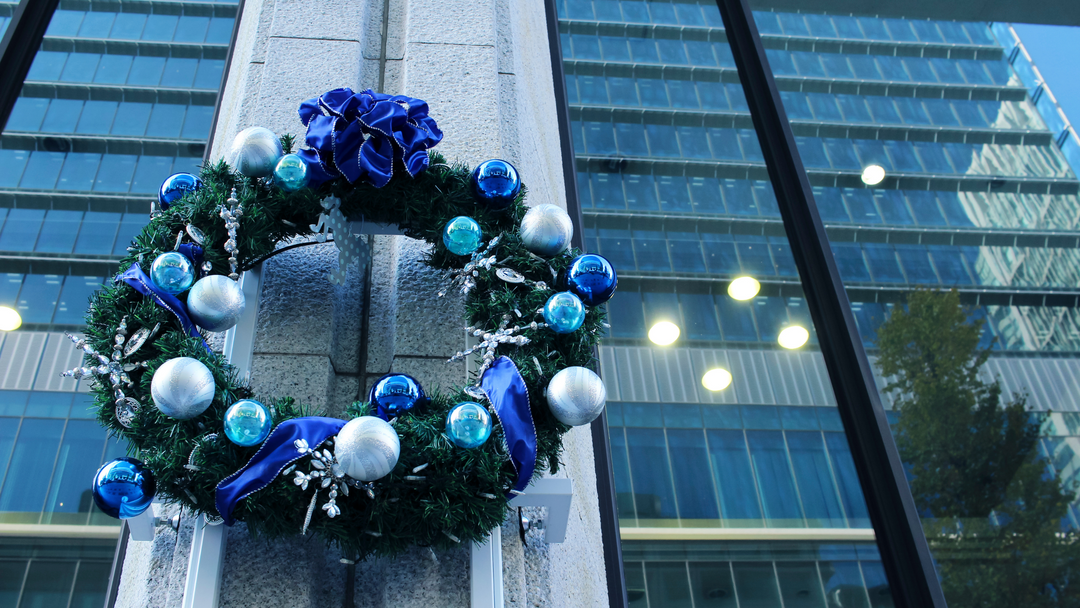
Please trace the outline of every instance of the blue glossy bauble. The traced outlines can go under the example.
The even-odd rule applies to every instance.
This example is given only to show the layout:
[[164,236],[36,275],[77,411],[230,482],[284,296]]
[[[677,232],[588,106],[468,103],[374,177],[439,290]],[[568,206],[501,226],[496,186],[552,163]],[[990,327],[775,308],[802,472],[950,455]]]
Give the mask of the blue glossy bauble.
[[521,182],[517,170],[509,163],[503,160],[494,159],[483,162],[476,167],[472,175],[473,192],[476,200],[489,209],[495,211],[502,210],[510,206],[521,190]]
[[478,249],[482,236],[482,232],[478,223],[470,217],[464,216],[458,216],[449,221],[446,225],[443,232],[443,241],[448,250],[457,255],[470,255]]
[[257,445],[263,442],[269,434],[273,425],[272,415],[267,407],[258,401],[245,399],[236,402],[229,407],[224,416],[224,427],[225,433],[229,440],[238,445],[247,447]]
[[379,379],[372,387],[369,396],[369,400],[376,409],[375,415],[386,420],[390,419],[426,405],[427,399],[419,382],[407,374],[388,374]]
[[543,316],[545,321],[555,333],[570,333],[580,328],[585,318],[586,310],[581,300],[574,294],[570,292],[560,292],[551,296],[547,301],[543,309]]
[[150,277],[154,284],[163,291],[174,295],[179,294],[189,289],[195,281],[195,267],[191,260],[180,252],[172,251],[160,255],[152,262]]
[[462,448],[476,448],[483,444],[490,436],[492,429],[492,422],[491,417],[487,410],[479,404],[474,402],[464,402],[456,405],[448,414],[446,425],[446,434],[453,443]]
[[597,306],[609,300],[615,292],[617,285],[617,275],[611,263],[605,258],[597,254],[589,253],[576,257],[565,272],[562,281],[565,288],[576,295],[588,306]]
[[201,188],[203,185],[202,181],[196,176],[188,173],[176,173],[165,180],[160,187],[158,201],[162,210],[168,209],[170,205],[184,196]]
[[304,187],[307,183],[307,166],[301,157],[295,154],[285,154],[278,162],[273,172],[274,182],[277,186],[287,191],[292,192],[296,191]]
[[92,494],[95,504],[106,514],[114,518],[125,519],[135,517],[148,509],[154,498],[156,490],[156,481],[154,475],[141,461],[128,457],[121,457],[104,464],[95,474],[92,484]]

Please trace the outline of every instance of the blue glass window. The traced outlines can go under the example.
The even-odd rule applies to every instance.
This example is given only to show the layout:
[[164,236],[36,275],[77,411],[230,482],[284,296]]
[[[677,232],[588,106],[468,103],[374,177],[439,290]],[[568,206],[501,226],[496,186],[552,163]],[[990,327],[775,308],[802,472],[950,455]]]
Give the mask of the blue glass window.
[[26,276],[23,286],[19,296],[18,310],[25,323],[42,324],[51,323],[63,281],[63,277],[56,275],[40,275],[32,274]]
[[649,175],[639,175],[629,174],[625,176],[627,206],[631,209],[654,211],[658,209],[658,200],[656,195],[654,179]]
[[719,180],[712,178],[694,177],[689,180],[690,190],[696,212],[705,213],[721,214],[725,212]]
[[608,258],[616,267],[635,268],[636,264],[629,230],[600,228],[598,239],[601,254]]
[[871,281],[863,256],[862,249],[856,244],[834,242],[831,245],[841,277],[845,282],[867,282]]
[[972,284],[972,280],[966,269],[961,254],[957,248],[941,246],[930,246],[929,250],[942,284],[947,286]]
[[90,134],[105,134],[109,133],[119,102],[90,100],[85,103],[82,114],[75,130],[77,133]]
[[[35,56],[27,76],[27,81],[58,81],[64,65],[67,59],[67,53],[50,51],[39,51]],[[57,21],[54,15],[53,22]]]
[[913,223],[911,215],[907,208],[903,196],[899,191],[893,190],[874,190],[874,198],[878,208],[881,212],[884,223],[896,225],[909,225]]
[[56,133],[74,133],[84,102],[82,100],[54,99],[50,104],[41,128],[43,132]]
[[681,40],[658,39],[656,43],[659,50],[660,58],[661,63],[681,65],[688,63],[687,56]]
[[929,60],[941,82],[953,84],[963,84],[966,82],[958,67],[957,62],[953,59],[933,58]]
[[884,142],[892,159],[892,164],[895,169],[905,172],[923,172],[923,168],[915,152],[915,148],[911,142],[907,141],[894,141]]
[[938,278],[930,261],[928,252],[925,247],[913,245],[897,245],[896,250],[903,268],[907,275],[909,283],[928,285],[938,283]]
[[809,36],[810,33],[802,15],[791,13],[778,13],[779,20],[785,34],[791,36]]
[[870,523],[866,506],[859,483],[853,460],[845,436],[838,432],[825,432],[824,436],[840,493],[841,501],[848,518],[848,526],[856,528],[870,528]]
[[39,129],[50,104],[48,99],[32,97],[18,97],[7,122],[6,130],[23,131],[35,131]]
[[692,210],[692,207],[686,180],[683,176],[659,176],[656,178],[659,194],[659,200],[661,209],[666,212],[688,212]]
[[805,93],[793,91],[780,91],[783,105],[789,118],[793,120],[813,120],[814,116],[808,104]]
[[736,301],[725,294],[715,296],[719,317],[720,324],[723,334],[724,340],[738,342],[753,342],[759,340],[755,325],[751,305],[746,302]]
[[684,320],[686,324],[686,338],[693,340],[721,340],[720,328],[716,318],[716,313],[712,297],[708,294],[692,293],[679,293],[679,300],[683,313]]
[[179,17],[175,15],[152,14],[148,18],[144,29],[142,33],[142,39],[156,41],[171,41],[175,30],[179,21]]
[[959,121],[952,110],[952,105],[948,100],[938,99],[927,99],[922,101],[929,116],[934,125],[943,126],[959,126]]
[[852,220],[856,223],[871,223],[876,224],[882,222],[872,197],[869,191],[861,189],[852,189],[848,188],[843,190],[843,196],[851,215]]
[[902,121],[891,99],[887,97],[868,96],[866,100],[875,121],[885,124],[900,124]]
[[[622,78],[612,77],[607,79],[610,93],[613,105],[620,105],[635,106],[639,105],[637,90],[634,79],[630,78]],[[604,95],[602,92],[596,92],[597,99]],[[583,85],[582,90],[583,100],[585,97],[586,93]]]
[[688,158],[709,159],[712,155],[707,137],[706,132],[702,127],[695,127],[681,126],[676,128],[678,135],[678,140],[681,145],[682,156]]
[[101,154],[79,153],[72,152],[68,154],[55,189],[62,190],[90,191],[93,185],[101,158]]
[[705,265],[702,255],[701,243],[696,233],[668,232],[668,245],[671,261],[674,267],[682,272],[705,272]]
[[663,233],[658,231],[651,231],[633,230],[634,249],[636,254],[638,269],[656,271],[671,271],[671,266]]
[[89,211],[83,219],[73,251],[78,254],[107,255],[112,254],[113,244],[122,214]]
[[571,41],[575,59],[597,60],[601,59],[600,45],[599,40],[595,35],[571,35]]
[[761,508],[758,501],[757,493],[749,490],[756,487],[743,430],[715,430],[709,429],[707,433],[708,443],[713,465],[712,469],[720,498],[722,518],[729,520],[739,520],[730,523],[748,527],[761,525]]
[[785,446],[783,433],[778,431],[747,431],[746,435],[758,488],[760,493],[764,515],[767,520],[773,520],[775,527],[803,527],[804,525],[795,487],[789,457]]
[[[103,55],[92,81],[99,84],[124,84],[127,80],[135,57],[127,55],[107,55]],[[121,17],[129,14],[124,12]]]
[[775,276],[775,271],[765,237],[746,235],[736,235],[736,245],[743,271],[755,276]]
[[628,444],[634,447],[629,452],[629,456],[637,515],[639,519],[669,519],[678,517],[674,496],[668,450],[663,429],[643,428],[627,428],[626,432]]
[[614,209],[626,209],[626,203],[622,188],[622,178],[620,174],[614,173],[591,173],[592,194],[595,206],[599,208]]
[[939,143],[933,142],[912,142],[915,149],[916,154],[921,161],[926,171],[933,173],[949,174],[953,173],[953,169],[944,151]]
[[808,522],[811,526],[834,527],[844,527],[845,521],[837,489],[831,475],[825,444],[819,432],[787,432],[786,437],[798,486],[799,494]]
[[40,513],[44,506],[48,488],[39,480],[52,478],[55,457],[62,437],[65,421],[53,419],[37,419],[29,418],[23,420],[13,449],[9,467],[0,495],[0,511],[31,513]]
[[815,116],[818,120],[827,121],[838,122],[842,120],[842,116],[836,103],[836,97],[832,95],[820,93],[807,93],[806,95],[809,103],[814,112]]
[[52,253],[71,253],[83,216],[83,212],[66,210],[51,210],[47,212],[35,250],[36,251]]
[[73,52],[69,56],[59,80],[66,82],[90,82],[97,68],[101,55],[94,53],[87,53]]
[[826,75],[820,59],[817,54],[807,52],[797,51],[792,53],[792,59],[795,63],[798,72],[801,76],[815,78],[822,78]]
[[867,260],[875,282],[901,283],[905,280],[892,245],[880,243],[865,243],[864,247]]
[[121,12],[116,17],[110,37],[116,39],[137,39],[141,38],[142,32],[145,27],[148,15],[145,14]]
[[904,123],[916,125],[929,125],[931,122],[920,100],[910,98],[900,97],[893,100]]
[[716,274],[736,274],[741,270],[733,240],[730,235],[722,234],[705,233],[701,235],[702,243],[709,272]]
[[668,87],[673,106],[680,108],[698,108],[699,104],[693,82],[686,80],[672,80],[667,82]]
[[133,155],[111,155],[105,154],[103,158],[92,190],[100,192],[107,192],[126,193],[130,188],[138,157]]
[[947,224],[937,204],[936,198],[932,193],[924,191],[908,191],[907,197],[917,223],[921,225],[942,226]]
[[173,37],[174,42],[202,43],[205,39],[210,20],[210,17],[204,17],[185,15],[180,18],[176,31]]
[[849,122],[873,122],[873,118],[870,114],[865,97],[852,95],[836,95],[837,101],[842,111],[845,120]]
[[656,157],[676,157],[680,156],[679,143],[676,135],[675,128],[671,125],[649,124],[645,126],[649,147],[649,155]]
[[702,474],[709,469],[709,457],[704,434],[700,429],[687,430],[667,429],[671,459],[677,464],[673,469],[675,492],[678,500],[679,516],[683,519],[719,519],[719,511],[715,491],[711,483],[702,480]]
[[934,72],[927,61],[921,58],[914,58],[910,57],[902,60],[908,71],[913,81],[920,82],[936,82],[938,79]]
[[46,211],[35,209],[11,209],[7,214],[7,220],[4,225],[4,229],[0,236],[0,250],[7,251],[21,251],[26,252],[33,251],[45,216]]
[[616,153],[615,141],[611,123],[601,122],[584,122],[583,126],[585,145],[586,150],[592,154],[596,154],[611,155]]
[[619,337],[639,339],[644,337],[646,332],[641,294],[636,291],[620,291],[619,296],[611,299],[607,304],[607,308],[612,327],[611,332],[614,337]]
[[813,192],[816,205],[823,221],[828,222],[850,222],[851,220],[843,203],[843,199],[840,190],[836,188],[829,188],[815,187]]
[[882,80],[881,73],[873,57],[864,55],[855,55],[847,58],[857,79],[864,80]]
[[[831,167],[829,159],[821,139],[814,137],[796,137],[796,142],[799,153],[804,163],[807,168],[826,169]],[[845,141],[842,145],[846,145]]]

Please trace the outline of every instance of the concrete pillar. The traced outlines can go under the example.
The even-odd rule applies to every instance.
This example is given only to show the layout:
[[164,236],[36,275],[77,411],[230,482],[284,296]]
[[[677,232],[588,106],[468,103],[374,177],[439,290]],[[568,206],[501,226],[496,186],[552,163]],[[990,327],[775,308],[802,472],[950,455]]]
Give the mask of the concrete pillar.
[[[237,131],[255,125],[303,136],[296,109],[301,101],[340,86],[405,94],[427,100],[446,137],[437,149],[449,158],[473,164],[497,156],[515,163],[530,189],[530,203],[549,202],[566,206],[543,3],[496,0],[247,0],[215,134],[214,157],[219,159]],[[465,367],[445,360],[464,347],[462,298],[437,296],[447,279],[421,263],[426,244],[401,237],[368,237],[374,257],[370,268],[350,270],[348,285],[336,288],[324,276],[337,260],[332,245],[305,247],[277,257],[266,263],[251,381],[260,396],[290,395],[328,415],[338,415],[381,375],[394,370],[417,376],[428,388],[463,384]],[[530,532],[524,545],[519,538],[516,512],[503,529],[505,606],[604,606],[607,596],[589,429],[579,428],[567,435],[561,475],[574,479],[575,495],[566,544],[546,546],[540,531]],[[221,598],[221,607],[340,606],[346,570],[337,553],[308,538],[269,542],[251,539],[242,524],[229,531]],[[468,546],[442,553],[418,547],[397,559],[362,562],[356,569],[356,607],[464,607],[469,605]],[[183,518],[178,532],[162,526],[154,543],[130,543],[117,606],[180,606],[191,540],[191,518]],[[535,508],[529,512],[534,521],[544,514]],[[365,321],[368,341],[361,343]]]

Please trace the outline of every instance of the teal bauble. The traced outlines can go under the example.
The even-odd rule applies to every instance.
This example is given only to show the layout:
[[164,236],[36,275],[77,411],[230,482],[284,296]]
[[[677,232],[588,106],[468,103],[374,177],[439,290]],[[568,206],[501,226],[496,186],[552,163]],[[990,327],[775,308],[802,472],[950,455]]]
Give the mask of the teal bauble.
[[229,440],[238,445],[248,447],[257,445],[263,442],[269,434],[273,425],[272,415],[267,407],[258,401],[245,399],[236,402],[228,408],[224,416],[224,427],[225,433]]
[[274,183],[280,188],[289,192],[294,192],[306,186],[307,182],[307,165],[298,154],[285,154],[278,162],[273,172]]
[[483,444],[490,436],[492,429],[492,419],[487,410],[479,404],[474,402],[464,402],[456,405],[448,414],[446,425],[446,434],[453,443],[462,448],[476,448]]
[[457,255],[469,255],[476,251],[479,247],[482,236],[482,232],[478,223],[470,217],[464,216],[458,216],[449,221],[443,230],[443,241],[448,250]]
[[547,301],[543,309],[544,320],[553,331],[561,334],[570,333],[580,328],[585,318],[586,310],[581,300],[574,294],[570,292],[560,292],[551,296]]
[[195,267],[191,260],[180,252],[172,251],[160,255],[152,262],[150,277],[154,284],[163,291],[174,295],[179,294],[189,289],[195,281]]

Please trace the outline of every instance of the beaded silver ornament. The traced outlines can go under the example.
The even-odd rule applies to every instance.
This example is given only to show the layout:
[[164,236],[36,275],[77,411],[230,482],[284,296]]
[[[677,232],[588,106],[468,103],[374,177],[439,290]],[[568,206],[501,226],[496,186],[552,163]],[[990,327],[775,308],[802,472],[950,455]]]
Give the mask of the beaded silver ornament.
[[235,281],[239,279],[237,271],[238,262],[237,258],[239,251],[237,240],[237,229],[239,225],[239,219],[243,214],[243,207],[236,197],[236,189],[233,188],[230,196],[227,200],[228,206],[221,206],[219,214],[225,221],[225,225],[228,232],[229,236],[224,245],[224,249],[230,254],[229,260],[231,272],[228,276]]
[[[328,489],[327,501],[323,504],[322,509],[331,520],[341,514],[341,509],[335,501],[339,495],[349,496],[349,488],[362,489],[371,500],[375,497],[373,485],[356,480],[347,476],[343,467],[327,447],[311,449],[306,440],[298,439],[292,443],[299,453],[311,457],[309,473],[297,470],[295,465],[290,466],[282,473],[286,476],[294,475],[293,483],[306,491],[310,485],[317,485],[316,490],[308,507],[301,533],[305,535],[318,501],[318,494],[323,489]],[[328,439],[323,445],[332,447],[332,439]]]
[[503,344],[510,344],[521,346],[529,343],[530,339],[525,336],[515,334],[527,330],[534,330],[546,327],[546,323],[533,321],[526,325],[509,327],[511,316],[505,314],[499,328],[493,332],[488,331],[471,326],[464,328],[467,332],[482,339],[480,343],[465,351],[459,351],[448,362],[459,361],[476,352],[483,351],[481,366],[477,375],[482,377],[483,373],[494,363],[496,349]]

